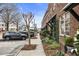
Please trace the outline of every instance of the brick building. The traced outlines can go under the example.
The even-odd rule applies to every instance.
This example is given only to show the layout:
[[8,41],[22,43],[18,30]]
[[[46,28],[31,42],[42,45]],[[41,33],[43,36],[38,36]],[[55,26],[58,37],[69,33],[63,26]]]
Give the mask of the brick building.
[[54,37],[54,39],[59,41],[61,45],[65,46],[64,45],[64,39],[63,39],[65,34],[65,36],[69,36],[74,37],[76,33],[78,28],[79,28],[79,4],[77,3],[68,3],[70,4],[64,3],[49,3],[48,6],[48,8],[43,19],[42,24],[42,30],[45,29],[49,30],[50,34],[51,32],[52,37]]

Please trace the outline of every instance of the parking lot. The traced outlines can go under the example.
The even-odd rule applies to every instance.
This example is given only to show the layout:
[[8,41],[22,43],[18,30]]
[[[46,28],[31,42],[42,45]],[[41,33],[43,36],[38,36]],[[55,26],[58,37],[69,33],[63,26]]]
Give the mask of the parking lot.
[[0,55],[6,55],[11,54],[12,50],[13,51],[18,47],[19,47],[23,46],[26,42],[26,40],[10,40],[8,41],[4,40],[0,40]]

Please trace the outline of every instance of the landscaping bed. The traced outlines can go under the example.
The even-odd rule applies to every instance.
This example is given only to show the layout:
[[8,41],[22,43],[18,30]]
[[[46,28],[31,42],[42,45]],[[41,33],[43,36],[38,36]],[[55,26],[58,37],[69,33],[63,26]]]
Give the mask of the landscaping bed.
[[25,46],[20,50],[35,50],[36,49],[36,45],[34,44],[30,44],[32,45],[25,44],[27,45],[23,45]]
[[46,40],[42,40],[43,46],[46,56],[56,56],[57,52],[60,51],[60,44],[57,42],[48,38],[44,39]]
[[52,49],[50,49],[49,45],[45,44],[43,44],[43,46],[46,56],[55,56],[57,52],[60,48]]

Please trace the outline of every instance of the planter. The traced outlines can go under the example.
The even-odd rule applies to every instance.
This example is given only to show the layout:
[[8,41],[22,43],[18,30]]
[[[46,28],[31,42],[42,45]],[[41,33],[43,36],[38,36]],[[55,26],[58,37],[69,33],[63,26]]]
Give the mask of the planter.
[[46,57],[47,56],[55,56],[57,51],[58,50],[45,50]]
[[52,49],[50,49],[48,44],[43,44],[43,46],[46,56],[55,56],[57,52],[60,48]]

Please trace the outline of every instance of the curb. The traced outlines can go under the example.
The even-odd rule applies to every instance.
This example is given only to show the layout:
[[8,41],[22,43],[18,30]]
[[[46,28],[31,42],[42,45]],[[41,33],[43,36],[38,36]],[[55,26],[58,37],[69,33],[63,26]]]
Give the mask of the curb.
[[6,56],[17,56],[19,52],[20,52],[24,45],[21,45],[17,47]]

